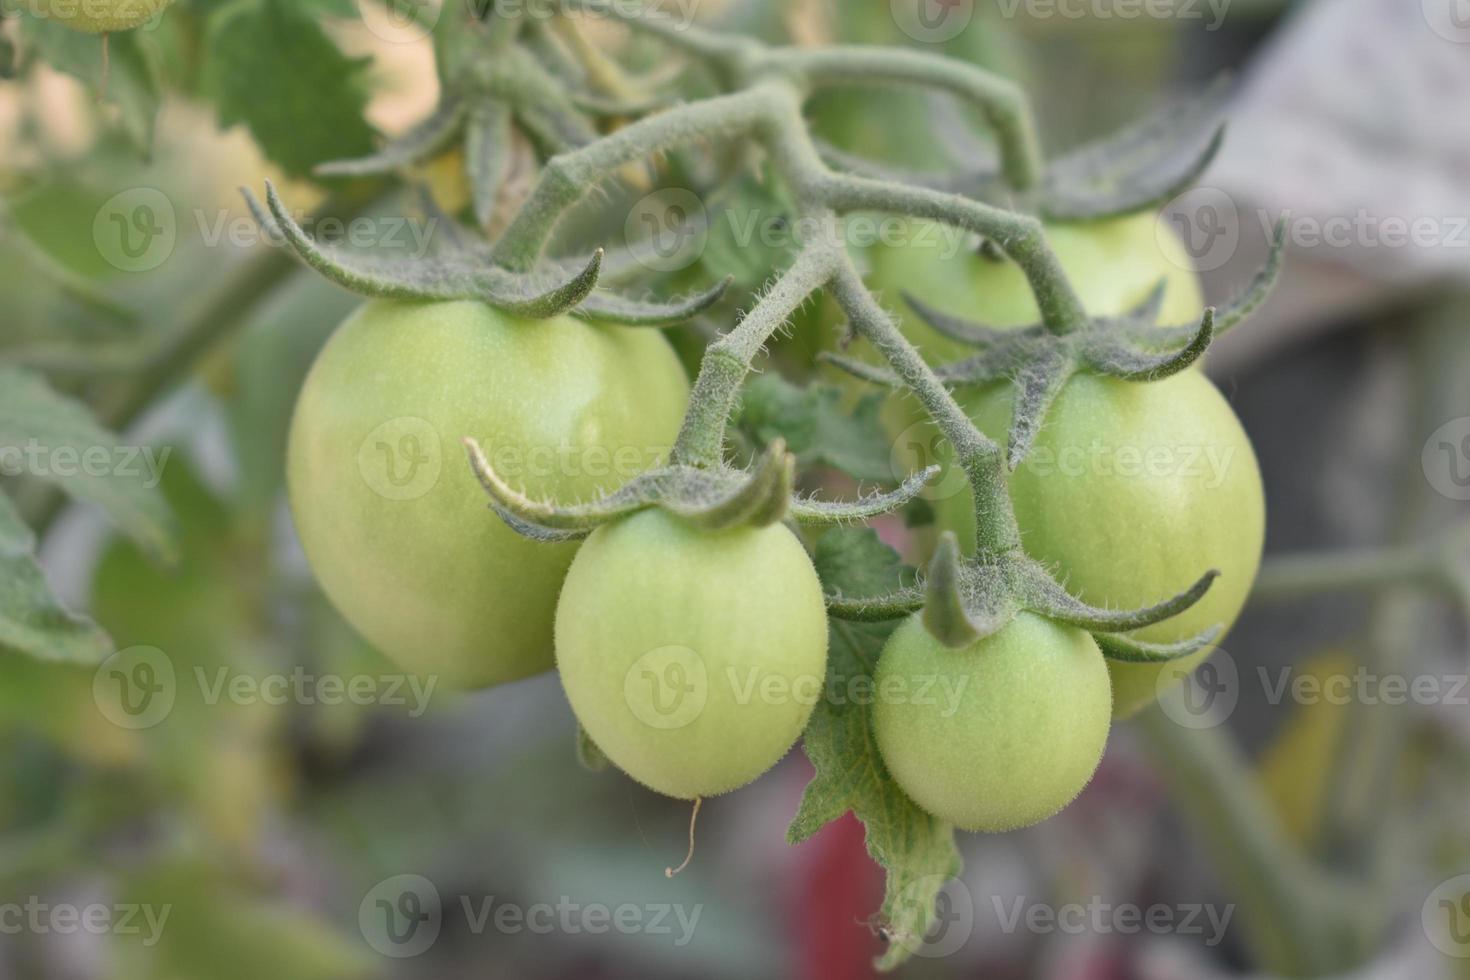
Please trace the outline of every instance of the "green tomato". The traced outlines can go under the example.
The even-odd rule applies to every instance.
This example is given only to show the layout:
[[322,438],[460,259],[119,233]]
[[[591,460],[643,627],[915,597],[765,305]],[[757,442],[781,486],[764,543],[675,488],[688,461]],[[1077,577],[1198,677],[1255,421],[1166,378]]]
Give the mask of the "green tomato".
[[[962,247],[967,239],[940,225],[915,221],[906,226],[902,247],[879,247],[869,252],[869,283],[898,315],[904,333],[934,364],[972,357],[975,350],[940,334],[917,317],[901,299],[905,292],[944,312],[997,328],[1013,328],[1038,323],[1041,316],[1025,276],[1013,262],[990,260]],[[1167,283],[1160,323],[1164,326],[1199,322],[1205,301],[1187,252],[1173,233],[1162,233],[1154,215],[1144,214],[1114,220],[1077,225],[1051,225],[1046,228],[1047,240],[1089,314],[1098,316],[1119,315],[1144,300],[1162,279]]]
[[875,679],[874,729],[881,755],[891,775],[912,799],[932,815],[969,831],[1001,832],[1028,826],[1050,817],[1070,803],[1089,782],[1102,757],[1110,729],[1111,699],[1106,665],[1099,648],[1088,633],[1022,612],[1002,630],[960,650],[947,648],[928,633],[917,614],[901,624],[880,653]]
[[827,623],[823,593],[811,561],[799,540],[784,525],[709,533],[661,510],[648,510],[597,530],[585,543],[566,580],[556,619],[557,666],[569,701],[586,732],[611,761],[645,786],[675,798],[690,799],[731,791],[750,782],[777,763],[799,738],[826,683]]
[[54,20],[74,30],[89,33],[105,33],[131,30],[149,21],[169,6],[172,0],[26,0],[29,8],[37,17]]
[[533,498],[573,502],[607,492],[666,458],[687,406],[688,380],[667,342],[655,331],[598,326],[567,317],[536,321],[518,319],[476,302],[435,303],[371,302],[348,318],[319,355],[300,394],[289,439],[287,477],[297,527],[315,575],[332,602],[366,639],[403,667],[466,688],[519,679],[552,668],[555,599],[576,551],[575,544],[542,544],[519,537],[491,512],[460,442],[467,436],[478,440],[498,472]]
[[[1225,398],[1201,372],[1189,371],[1157,383],[1137,383],[1080,374],[1068,382],[1057,399],[1028,459],[1010,476],[1009,484],[1025,552],[1053,568],[1072,592],[1090,604],[1112,608],[1134,608],[1152,604],[1181,592],[1212,567],[1222,572],[1202,601],[1177,617],[1136,632],[1136,639],[1169,643],[1191,637],[1218,623],[1230,628],[1246,602],[1259,567],[1264,540],[1265,510],[1260,470],[1250,441]],[[1209,655],[1209,649],[1168,666],[1110,663],[1117,714],[1124,718],[1152,701],[1159,691],[1161,670],[1176,682]],[[1011,420],[1012,388],[1002,384],[964,395],[961,399],[981,430],[1003,445]],[[940,526],[955,531],[967,545],[973,541],[974,517],[969,487],[953,479],[943,483],[954,491],[935,505]]]

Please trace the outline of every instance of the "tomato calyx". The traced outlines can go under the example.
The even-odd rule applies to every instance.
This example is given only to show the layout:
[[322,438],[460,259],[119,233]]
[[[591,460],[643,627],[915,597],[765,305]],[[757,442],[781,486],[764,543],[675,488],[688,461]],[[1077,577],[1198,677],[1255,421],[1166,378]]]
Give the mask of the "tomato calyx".
[[1003,629],[1020,612],[1031,612],[1090,632],[1107,658],[1132,663],[1163,663],[1185,657],[1214,643],[1223,629],[1217,625],[1175,644],[1146,643],[1121,635],[1175,617],[1202,600],[1219,574],[1210,570],[1185,591],[1148,607],[1132,610],[1110,610],[1091,606],[1074,597],[1039,563],[1018,550],[981,559],[962,559],[956,535],[945,532],[921,582],[881,597],[854,599],[828,595],[828,611],[835,618],[860,622],[890,621],[920,612],[926,630],[947,647],[960,650]]
[[[624,327],[663,327],[684,322],[712,307],[722,298],[732,280],[728,278],[701,293],[667,301],[635,299],[598,288],[607,254],[600,248],[579,268],[551,265],[542,271],[520,273],[493,264],[486,244],[455,233],[447,233],[439,253],[419,259],[389,259],[360,256],[316,241],[299,225],[270,181],[266,184],[268,210],[248,191],[244,192],[249,207],[268,238],[289,246],[303,262],[343,288],[369,298],[436,301],[476,300],[515,316],[543,320],[566,314]],[[441,215],[444,228],[455,229],[453,219]]]
[[875,493],[851,502],[818,501],[794,494],[796,460],[783,439],[774,440],[748,472],[724,466],[707,468],[676,464],[654,469],[631,480],[617,491],[589,503],[571,504],[532,500],[506,482],[492,467],[482,448],[472,439],[464,440],[472,468],[489,496],[491,509],[517,533],[534,540],[551,542],[586,539],[596,528],[657,506],[712,532],[741,527],[764,527],[789,519],[801,525],[818,526],[853,523],[900,509],[918,497],[940,468],[933,466],[911,476],[894,491]]
[[[967,165],[958,173],[917,173],[876,163],[825,145],[820,146],[824,161],[836,169],[876,179],[910,184],[1024,211],[1049,222],[1068,223],[1115,219],[1155,209],[1192,187],[1214,161],[1225,139],[1223,118],[1229,85],[1224,77],[1195,96],[1176,100],[1117,132],[1050,161],[1037,188],[1021,194],[1006,178],[992,147],[975,140],[951,151]],[[963,138],[968,129],[960,123],[952,128]]]
[[[1284,264],[1285,223],[1278,226],[1268,260],[1244,292],[1222,309],[1207,308],[1197,325],[1158,327],[1165,286],[1162,282],[1145,300],[1122,316],[1091,318],[1082,329],[1058,334],[1038,325],[1008,331],[970,322],[942,312],[914,296],[903,297],[921,319],[942,335],[982,350],[978,355],[935,368],[936,375],[948,386],[988,384],[1007,380],[1016,387],[1015,409],[1008,437],[1007,464],[1013,472],[1025,459],[1042,428],[1046,414],[1068,380],[1080,372],[1138,383],[1157,382],[1189,368],[1202,358],[1214,339],[1249,317],[1269,297]],[[896,387],[901,383],[892,372],[840,354],[824,353],[821,358],[864,380]]]

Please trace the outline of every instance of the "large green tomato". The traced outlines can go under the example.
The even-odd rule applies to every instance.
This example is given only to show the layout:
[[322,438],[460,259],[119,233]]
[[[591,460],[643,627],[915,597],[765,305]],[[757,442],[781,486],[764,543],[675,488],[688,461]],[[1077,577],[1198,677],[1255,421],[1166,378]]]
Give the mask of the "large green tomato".
[[147,22],[169,6],[172,0],[24,0],[28,7],[36,16],[54,20],[75,30],[90,33],[104,33],[131,30]]
[[661,510],[649,510],[597,530],[585,543],[567,578],[556,619],[557,664],[568,699],[585,730],[612,762],[643,784],[666,795],[686,799],[719,794],[745,785],[773,766],[796,742],[825,687],[828,632],[822,588],[800,540],[783,525],[709,533]]
[[468,688],[522,678],[552,668],[555,600],[577,547],[532,542],[516,535],[490,510],[460,442],[467,436],[478,440],[498,472],[533,498],[574,502],[608,491],[664,459],[679,429],[688,398],[687,378],[667,342],[655,331],[589,325],[576,319],[520,320],[476,302],[428,303],[372,302],[360,308],[333,335],[310,372],[295,411],[288,450],[288,484],[297,527],[317,578],[331,600],[364,637],[405,668]]
[[[1056,401],[1028,459],[1010,476],[1009,483],[1026,553],[1052,567],[1070,591],[1093,605],[1136,609],[1181,592],[1212,567],[1222,572],[1202,601],[1179,616],[1136,632],[1137,639],[1156,642],[1180,641],[1219,623],[1229,628],[1245,604],[1259,567],[1264,540],[1265,510],[1261,477],[1253,449],[1233,410],[1212,383],[1198,371],[1188,371],[1156,383],[1134,383],[1081,374],[1068,382]],[[1118,716],[1130,715],[1156,697],[1159,666],[1110,663]],[[981,430],[1003,445],[1011,418],[1012,388],[1001,384],[960,396]],[[974,519],[971,494],[962,481],[948,481],[952,494],[935,503],[940,525],[955,530],[966,544],[973,540]],[[1169,675],[1177,679],[1208,656],[1209,649],[1170,666]]]
[[1100,650],[1088,633],[1023,612],[999,632],[958,651],[944,646],[926,631],[918,614],[905,621],[890,638],[879,657],[875,680],[874,730],[882,757],[894,779],[924,810],[965,830],[998,832],[1021,828],[1048,818],[1070,803],[1088,783],[1102,758],[1110,728],[1111,702],[1107,669]]
[[[942,312],[997,328],[1013,328],[1039,322],[1039,310],[1024,274],[1014,263],[989,260],[963,247],[966,239],[957,232],[935,224],[917,221],[906,224],[898,247],[877,247],[868,252],[870,284],[899,316],[902,329],[933,364],[973,357],[975,350],[938,333],[918,318],[901,298],[907,292]],[[1097,316],[1120,315],[1144,300],[1162,279],[1167,285],[1160,320],[1161,325],[1197,323],[1205,310],[1203,296],[1186,249],[1172,234],[1160,234],[1154,215],[1146,214],[1108,221],[1076,225],[1051,225],[1046,228],[1047,239],[1088,313]]]

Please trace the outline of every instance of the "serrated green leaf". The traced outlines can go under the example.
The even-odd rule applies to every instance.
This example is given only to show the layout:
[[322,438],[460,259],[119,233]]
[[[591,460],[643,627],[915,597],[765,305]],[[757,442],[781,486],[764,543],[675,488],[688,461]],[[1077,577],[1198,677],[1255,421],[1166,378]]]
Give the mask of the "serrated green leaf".
[[[817,705],[804,737],[804,749],[817,772],[786,835],[792,844],[808,839],[850,809],[865,824],[867,851],[886,871],[884,902],[879,914],[890,946],[877,963],[879,970],[892,970],[910,956],[936,921],[935,905],[940,889],[962,869],[951,826],[922,811],[893,781],[880,757],[872,726],[872,706],[854,697],[826,698]],[[910,582],[913,575],[871,529],[838,529],[828,532],[816,545],[815,563],[827,591],[857,597],[882,595]],[[897,624],[856,624],[831,622],[828,691],[852,691],[855,678],[872,678],[879,652]]]
[[318,163],[367,155],[374,147],[373,131],[363,117],[368,97],[363,78],[369,60],[349,58],[334,44],[308,10],[291,0],[236,0],[215,12],[208,23],[206,89],[216,101],[222,126],[246,123],[268,158],[292,176],[307,176]]
[[122,128],[137,151],[146,156],[151,151],[155,122],[161,103],[162,92],[159,80],[156,49],[143,31],[113,33],[107,37],[107,58],[104,62],[102,38],[97,35],[78,32],[53,19],[26,17],[23,21],[25,38],[49,65],[81,80],[94,92],[103,92],[104,63],[106,84],[104,101],[119,107]]
[[0,471],[18,467],[19,473],[54,483],[74,499],[99,505],[116,526],[159,561],[172,562],[177,554],[176,532],[167,503],[157,489],[158,473],[149,472],[167,463],[166,454],[149,455],[140,447],[121,447],[118,437],[99,426],[85,405],[56,393],[40,375],[17,368],[0,366]]
[[23,654],[41,659],[92,664],[99,662],[112,650],[110,638],[91,620],[67,611],[51,590],[34,555],[35,538],[6,495],[0,493],[0,650]]
[[764,446],[782,437],[803,467],[831,466],[859,480],[892,483],[899,482],[893,468],[886,448],[889,443],[880,419],[883,395],[865,396],[850,413],[843,408],[843,392],[834,386],[816,383],[804,388],[794,385],[773,372],[755,377],[743,392],[739,424]]

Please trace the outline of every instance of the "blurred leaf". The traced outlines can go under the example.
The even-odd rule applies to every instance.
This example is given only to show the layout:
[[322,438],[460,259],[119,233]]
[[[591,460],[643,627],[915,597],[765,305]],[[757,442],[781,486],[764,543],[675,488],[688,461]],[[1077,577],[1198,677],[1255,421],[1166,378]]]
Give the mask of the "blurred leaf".
[[578,761],[585,769],[595,772],[605,771],[609,766],[609,760],[580,724],[577,727],[577,742],[576,746]]
[[34,555],[34,536],[8,498],[0,492],[0,650],[12,651],[43,659],[84,663],[99,663],[111,650],[110,638],[91,620],[67,611],[52,592]]
[[837,387],[816,383],[802,389],[772,372],[756,377],[744,390],[739,424],[763,445],[783,437],[802,466],[831,466],[860,480],[896,483],[887,447],[890,443],[879,417],[884,395],[870,395],[861,399],[850,413],[843,408],[844,392]]
[[320,916],[292,901],[246,892],[240,883],[201,862],[176,861],[147,871],[122,887],[121,896],[127,903],[141,907],[135,935],[118,935],[114,946],[118,959],[111,976],[154,980],[260,980],[265,977],[294,980],[349,980],[374,974],[376,964],[359,937],[345,937]]
[[[788,832],[788,841],[799,844],[850,809],[864,823],[868,853],[886,870],[884,903],[880,913],[890,945],[877,964],[882,971],[895,968],[916,950],[935,921],[936,899],[943,886],[960,872],[961,862],[952,827],[921,810],[893,781],[879,755],[873,730],[871,706],[846,697],[836,704],[829,697],[817,705],[803,740],[804,749],[816,770]],[[834,529],[819,539],[814,559],[826,591],[861,597],[891,591],[910,577],[896,553],[882,543],[871,529]],[[828,690],[847,691],[855,678],[872,678],[881,647],[898,624],[846,624],[835,620],[831,623]]]
[[[108,34],[105,101],[119,107],[121,127],[137,151],[146,156],[151,152],[155,123],[162,97],[156,53],[144,30]],[[52,19],[28,17],[23,20],[26,38],[50,65],[81,80],[94,92],[102,92],[104,75],[103,39],[97,35],[75,31]]]
[[307,176],[317,163],[366,155],[374,148],[374,134],[363,115],[368,98],[363,76],[369,59],[352,59],[343,54],[323,30],[310,7],[293,0],[236,0],[213,13],[208,26],[208,53],[205,86],[216,101],[222,126],[246,123],[268,157],[292,176]]
[[56,393],[39,374],[0,365],[0,459],[8,468],[19,461],[21,473],[56,484],[74,499],[99,505],[114,524],[157,560],[169,563],[177,559],[177,531],[165,501],[156,484],[170,455],[168,448],[155,455],[141,446],[123,446],[117,437],[97,424],[84,404]]

